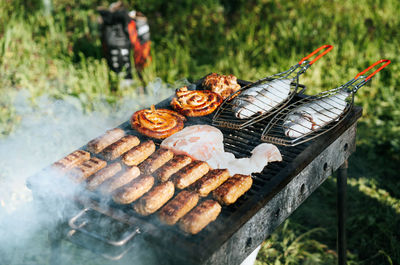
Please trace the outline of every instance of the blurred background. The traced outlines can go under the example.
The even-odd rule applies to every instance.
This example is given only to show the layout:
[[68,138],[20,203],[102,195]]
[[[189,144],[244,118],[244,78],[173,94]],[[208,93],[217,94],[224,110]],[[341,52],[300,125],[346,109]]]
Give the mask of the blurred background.
[[[335,48],[302,76],[300,82],[308,87],[307,93],[315,93],[339,86],[379,59],[390,59],[392,63],[373,78],[372,82],[362,88],[356,96],[356,104],[363,107],[363,116],[358,125],[357,152],[351,157],[348,185],[348,212],[347,227],[349,264],[400,264],[400,185],[397,177],[400,170],[400,66],[399,62],[400,32],[400,0],[359,0],[337,1],[308,0],[296,1],[248,0],[162,1],[158,0],[122,1],[127,7],[141,12],[147,17],[151,33],[151,62],[138,74],[134,71],[130,85],[120,85],[124,77],[109,70],[102,48],[98,6],[108,7],[112,1],[78,0],[1,0],[0,5],[0,153],[11,149],[28,147],[15,144],[15,137],[26,137],[21,128],[33,127],[61,117],[48,112],[58,113],[54,103],[71,105],[80,114],[63,113],[65,119],[88,117],[85,121],[98,129],[91,134],[79,131],[85,137],[64,147],[58,154],[71,151],[71,144],[76,147],[95,136],[101,129],[117,125],[128,119],[133,112],[169,96],[181,84],[194,81],[212,72],[236,75],[239,79],[254,80],[286,70],[306,55],[323,44],[332,44]],[[255,264],[333,264],[337,263],[336,242],[336,179],[331,177],[273,234],[264,242]],[[12,264],[42,264],[42,258],[25,250],[26,254]],[[0,185],[7,182],[6,160],[0,167]],[[80,125],[70,121],[52,125],[64,124],[60,133]],[[5,208],[8,200],[3,193],[0,197],[0,206]]]

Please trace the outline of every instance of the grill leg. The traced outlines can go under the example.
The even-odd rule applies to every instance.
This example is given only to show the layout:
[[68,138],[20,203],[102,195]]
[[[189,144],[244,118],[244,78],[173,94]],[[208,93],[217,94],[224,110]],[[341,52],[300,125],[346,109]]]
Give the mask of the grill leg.
[[50,259],[49,264],[52,265],[61,265],[61,229],[59,229],[55,228],[57,229],[50,231],[49,229],[48,234],[48,238],[49,240],[51,253],[50,254]]
[[337,178],[337,211],[338,223],[337,240],[338,262],[339,265],[346,265],[346,234],[345,230],[346,210],[346,195],[347,177],[348,161],[346,160],[340,167],[338,171]]

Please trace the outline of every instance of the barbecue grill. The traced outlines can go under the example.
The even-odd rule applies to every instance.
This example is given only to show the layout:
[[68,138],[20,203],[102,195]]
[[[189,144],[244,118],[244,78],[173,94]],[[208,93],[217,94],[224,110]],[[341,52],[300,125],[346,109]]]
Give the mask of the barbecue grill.
[[[76,202],[82,210],[68,218],[67,222],[62,223],[56,231],[49,231],[52,248],[52,264],[61,264],[60,255],[60,239],[67,239],[81,246],[112,260],[124,259],[137,254],[141,244],[150,245],[155,257],[155,264],[239,264],[320,185],[329,176],[340,167],[338,176],[339,248],[339,259],[345,260],[344,221],[344,211],[346,176],[346,162],[351,153],[355,151],[356,123],[362,112],[361,107],[353,107],[339,124],[320,137],[294,147],[279,146],[283,158],[282,162],[268,164],[261,173],[253,174],[253,187],[233,205],[224,206],[218,218],[196,235],[188,235],[175,226],[169,227],[160,223],[155,216],[143,217],[136,214],[131,207],[118,205],[111,203],[105,204],[95,196],[81,196],[76,198]],[[269,120],[265,119],[240,130],[220,128],[224,135],[224,144],[226,152],[231,152],[237,157],[248,157],[252,149],[261,143],[261,135]],[[212,115],[203,117],[188,119],[186,126],[197,124],[212,124]],[[127,121],[119,126],[129,134],[138,135]],[[169,108],[171,97],[156,105],[157,108]],[[306,95],[297,95],[292,98],[292,102],[300,100]],[[237,80],[242,87],[251,82]],[[201,79],[195,86],[201,86]],[[150,260],[145,264],[152,264]],[[140,135],[141,140],[146,138]],[[136,260],[132,259],[132,265]]]

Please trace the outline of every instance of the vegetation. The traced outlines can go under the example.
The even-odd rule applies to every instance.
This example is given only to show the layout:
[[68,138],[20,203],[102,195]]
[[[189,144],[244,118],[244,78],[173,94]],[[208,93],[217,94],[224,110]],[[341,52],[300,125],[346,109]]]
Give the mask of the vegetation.
[[[392,64],[376,75],[372,81],[358,92],[355,102],[365,110],[358,131],[358,150],[350,161],[348,238],[349,264],[400,264],[399,226],[400,206],[400,185],[396,180],[400,155],[400,67],[397,61],[400,44],[400,1],[392,0],[325,1],[319,0],[285,1],[259,0],[179,1],[137,0],[127,5],[144,13],[149,19],[152,36],[152,63],[144,72],[145,82],[151,82],[158,78],[169,84],[182,79],[195,80],[210,72],[233,74],[242,79],[253,80],[286,70],[311,51],[323,44],[331,44],[336,47],[302,76],[300,82],[308,86],[308,93],[314,93],[343,84],[372,63],[383,58],[392,60]],[[46,13],[41,1],[5,0],[0,2],[0,135],[6,138],[18,125],[19,118],[12,107],[17,90],[29,90],[32,104],[39,95],[47,94],[59,99],[69,96],[77,97],[86,111],[95,110],[97,101],[106,101],[113,104],[123,97],[135,97],[139,90],[140,82],[135,83],[129,88],[118,87],[118,76],[110,72],[101,52],[96,9],[99,5],[108,6],[109,1],[93,0],[53,0],[51,13]],[[335,242],[335,179],[330,178],[265,242],[258,258],[258,264],[336,264]]]

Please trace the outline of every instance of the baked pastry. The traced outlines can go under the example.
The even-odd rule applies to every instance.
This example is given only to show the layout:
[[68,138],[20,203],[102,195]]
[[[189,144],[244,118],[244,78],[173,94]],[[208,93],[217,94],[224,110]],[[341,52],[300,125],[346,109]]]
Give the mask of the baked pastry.
[[202,84],[203,88],[210,90],[218,94],[224,99],[225,99],[235,92],[239,90],[241,87],[237,82],[237,78],[233,75],[232,74],[228,75],[220,75],[216,73],[212,73],[205,78]]
[[222,97],[216,93],[208,90],[190,90],[185,86],[176,90],[176,96],[172,100],[171,105],[175,110],[184,115],[192,117],[203,116],[210,114],[223,102]]
[[186,118],[178,113],[172,110],[164,109],[155,109],[155,105],[151,105],[151,109],[146,109],[140,110],[134,113],[131,118],[130,121],[132,128],[143,134],[153,138],[162,139],[166,138],[171,135],[181,130],[184,126],[184,121],[186,121]]

